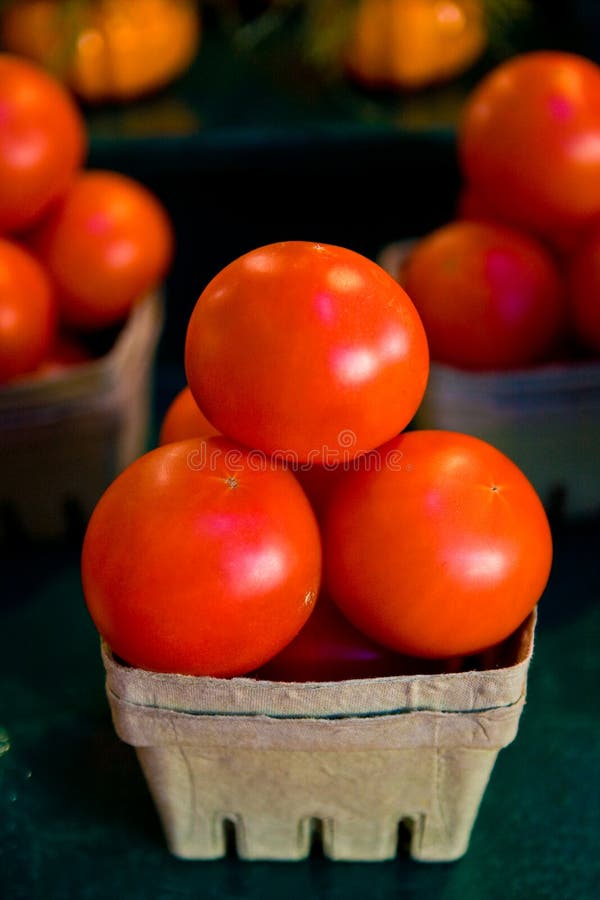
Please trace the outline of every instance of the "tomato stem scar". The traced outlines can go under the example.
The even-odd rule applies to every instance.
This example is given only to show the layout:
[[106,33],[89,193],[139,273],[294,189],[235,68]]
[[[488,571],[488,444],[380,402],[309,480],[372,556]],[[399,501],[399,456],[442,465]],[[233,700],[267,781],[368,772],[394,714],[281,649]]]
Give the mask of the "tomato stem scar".
[[233,489],[238,488],[239,484],[235,476],[228,476],[225,482],[228,488]]

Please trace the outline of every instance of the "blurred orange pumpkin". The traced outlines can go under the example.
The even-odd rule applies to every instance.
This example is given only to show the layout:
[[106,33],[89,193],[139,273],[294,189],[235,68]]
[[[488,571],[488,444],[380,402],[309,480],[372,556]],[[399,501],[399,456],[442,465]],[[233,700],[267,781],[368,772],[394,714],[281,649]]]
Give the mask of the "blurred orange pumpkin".
[[344,55],[345,66],[350,76],[369,87],[382,87],[409,90],[448,80],[466,70],[482,53],[487,41],[483,0],[359,0],[358,6]]
[[60,0],[17,0],[3,13],[1,38],[5,49],[31,58],[50,69],[86,101],[129,100],[163,87],[185,70],[191,62],[199,46],[201,30],[201,18],[196,0],[80,0],[74,3],[65,3]]

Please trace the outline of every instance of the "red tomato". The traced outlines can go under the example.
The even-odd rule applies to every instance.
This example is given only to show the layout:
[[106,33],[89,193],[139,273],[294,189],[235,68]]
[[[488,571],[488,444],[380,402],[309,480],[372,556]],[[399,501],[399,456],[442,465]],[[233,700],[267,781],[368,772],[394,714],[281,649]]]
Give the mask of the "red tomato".
[[100,171],[85,171],[77,176],[60,202],[31,237],[32,244],[53,278],[57,288],[61,315],[64,323],[81,330],[93,330],[115,324],[127,316],[132,306],[161,281],[171,261],[173,241],[169,220],[159,201],[142,185],[120,174]]
[[146,454],[129,466],[109,487],[94,510],[85,536],[82,559],[82,577],[87,606],[98,630],[116,654],[134,666],[159,671],[199,675],[230,676],[249,672],[266,662],[294,637],[311,613],[319,589],[321,556],[318,526],[306,498],[291,473],[272,464],[263,465],[244,448],[218,436],[169,444]]
[[260,247],[229,264],[207,285],[192,314],[187,335],[185,358],[188,383],[199,406],[220,431],[245,444],[270,453],[289,453],[300,461],[322,462],[337,455],[341,462],[374,447],[400,431],[408,423],[421,401],[428,374],[428,353],[425,335],[415,308],[401,287],[375,263],[352,251],[334,246],[295,241]]
[[423,673],[426,667],[421,660],[396,653],[374,642],[351,625],[329,598],[320,596],[310,617],[298,634],[280,653],[253,674],[258,678],[276,681],[298,682],[315,681],[334,681],[348,679],[381,677],[394,675]]
[[82,116],[69,94],[61,85],[36,66],[15,56],[0,53],[0,232],[15,231],[30,227],[47,209],[49,205],[66,189],[75,171],[83,162],[87,142]]
[[325,580],[330,595],[353,624],[371,638],[402,653],[433,659],[481,652],[508,637],[527,616],[540,598],[549,576],[552,554],[551,533],[541,501],[523,474],[504,454],[475,437],[443,431],[412,431],[399,436],[363,459],[361,471],[349,472],[340,479],[327,507],[323,529]]
[[459,153],[463,172],[467,180],[480,194],[484,203],[508,220],[551,236],[554,231],[581,229],[600,212],[600,68],[589,59],[563,52],[538,51],[514,57],[501,64],[479,83],[466,103],[459,131]]
[[505,369],[528,365],[549,357],[556,349],[562,336],[566,319],[566,301],[559,271],[549,252],[533,237],[502,226],[481,222],[457,221],[438,229],[417,243],[402,269],[403,284],[418,309],[427,333],[432,359],[467,369]]
[[582,343],[596,352],[600,352],[600,227],[596,227],[585,239],[577,249],[569,261],[567,267],[568,277],[568,296],[574,331]]
[[33,371],[48,353],[55,337],[56,327],[56,305],[49,280],[37,260],[21,247],[9,241],[0,239],[0,383]]
[[187,385],[174,399],[167,410],[160,430],[159,441],[161,445],[194,437],[207,437],[218,433],[199,408],[194,399]]

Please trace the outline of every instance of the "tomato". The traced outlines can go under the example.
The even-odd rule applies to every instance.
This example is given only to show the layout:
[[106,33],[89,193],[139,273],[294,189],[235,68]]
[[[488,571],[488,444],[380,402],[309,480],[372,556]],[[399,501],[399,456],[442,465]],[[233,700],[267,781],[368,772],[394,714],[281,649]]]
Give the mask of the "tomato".
[[296,637],[278,654],[253,674],[260,679],[293,682],[320,681],[334,681],[348,679],[381,677],[395,675],[424,673],[423,661],[396,653],[371,640],[352,625],[326,595],[321,595],[317,601],[314,611]]
[[553,258],[540,242],[522,232],[483,222],[457,221],[437,229],[416,244],[402,269],[403,284],[418,309],[427,333],[432,359],[467,369],[505,369],[528,365],[547,358],[556,350],[563,333],[566,316],[566,303],[560,274]]
[[165,414],[160,431],[159,441],[161,445],[194,437],[206,437],[218,434],[217,430],[206,418],[196,403],[188,385],[176,395]]
[[200,408],[223,434],[269,453],[289,454],[298,461],[348,460],[397,434],[410,421],[422,398],[428,374],[428,351],[424,331],[414,306],[402,288],[374,262],[348,249],[294,240],[270,245],[248,252],[225,267],[205,288],[192,314],[186,339],[185,362],[188,383]]
[[540,598],[549,577],[553,544],[547,518],[536,492],[520,470],[497,449],[475,437],[444,431],[408,431],[362,459],[360,470],[343,474],[330,498],[323,525],[325,584],[332,598],[352,623],[369,637],[399,652],[429,658],[467,655],[487,649],[509,636],[524,620]]
[[219,436],[169,444],[145,454],[128,467],[105,492],[92,514],[85,536],[82,557],[82,580],[88,608],[96,627],[115,653],[132,665],[151,670],[198,675],[231,676],[251,671],[266,662],[297,634],[312,610],[319,589],[321,558],[319,530],[309,505],[294,477],[283,468]]
[[32,244],[53,278],[57,288],[61,315],[65,323],[80,330],[94,330],[115,324],[127,316],[133,305],[162,280],[171,261],[173,242],[171,224],[160,202],[140,183],[117,173],[100,171],[84,171],[75,178],[61,201],[31,237]]
[[484,203],[508,220],[550,236],[555,229],[570,231],[584,227],[600,212],[600,67],[590,60],[566,52],[539,51],[516,56],[501,64],[478,84],[465,104],[458,139],[461,166],[467,181],[480,193]]
[[584,346],[600,353],[600,225],[587,235],[570,259],[567,266],[568,297],[574,331]]
[[49,280],[37,260],[24,249],[11,241],[0,239],[0,383],[33,371],[47,354],[55,338],[57,317],[55,300]]
[[67,187],[75,171],[83,163],[87,142],[83,119],[69,93],[56,81],[36,66],[15,56],[0,53],[0,232],[20,231],[31,226]]

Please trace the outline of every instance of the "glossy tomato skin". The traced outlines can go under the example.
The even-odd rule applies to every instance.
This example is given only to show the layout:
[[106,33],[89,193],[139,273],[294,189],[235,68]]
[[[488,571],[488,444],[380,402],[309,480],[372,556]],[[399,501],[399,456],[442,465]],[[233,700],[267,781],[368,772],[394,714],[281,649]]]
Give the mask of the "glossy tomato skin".
[[567,265],[568,298],[573,330],[582,345],[600,354],[600,226],[596,226],[586,237],[570,258]]
[[77,175],[60,201],[30,237],[32,245],[55,282],[62,320],[69,326],[84,331],[91,331],[116,324],[127,316],[134,304],[161,282],[169,266],[173,250],[172,228],[165,210],[153,194],[137,181],[114,172],[88,170]]
[[240,442],[272,454],[289,452],[298,461],[346,460],[380,444],[405,427],[421,401],[428,374],[428,351],[424,331],[412,302],[398,284],[374,262],[348,249],[294,240],[261,247],[233,261],[212,280],[201,295],[191,317],[186,340],[185,363],[188,382],[198,404],[217,428]]
[[139,458],[112,483],[95,508],[85,536],[82,557],[82,580],[88,608],[96,627],[115,653],[132,665],[150,670],[197,675],[230,676],[242,674],[262,665],[294,637],[312,611],[320,583],[321,551],[317,524],[305,497],[291,473],[250,458],[247,450],[220,437],[167,444]]
[[56,303],[49,280],[36,259],[22,247],[12,241],[0,239],[0,384],[35,370],[49,352],[55,338],[57,323]]
[[497,211],[501,217],[551,237],[556,230],[570,232],[585,227],[600,210],[600,68],[592,61],[576,55],[558,51],[538,51],[516,56],[501,64],[480,82],[466,102],[459,130],[459,156],[464,177],[480,194],[484,204]]
[[161,427],[159,438],[160,445],[196,437],[206,437],[218,434],[218,432],[201,411],[194,399],[188,385],[175,396],[166,412]]
[[560,272],[552,256],[541,243],[525,233],[487,222],[455,221],[436,230],[417,243],[402,269],[403,284],[418,309],[427,333],[432,359],[466,369],[506,369],[529,365],[550,357],[559,345],[566,323],[566,299]]
[[380,449],[359,471],[346,473],[330,499],[323,527],[326,589],[352,623],[370,637],[399,652],[431,659],[472,654],[490,647],[509,636],[535,606],[548,582],[553,546],[547,518],[539,498],[521,471],[502,453],[475,437],[445,431],[412,431],[399,436]]
[[348,679],[384,677],[396,675],[423,673],[426,667],[421,660],[396,653],[370,639],[352,625],[326,595],[321,595],[317,601],[314,611],[296,637],[276,656],[253,674],[260,679],[287,682],[336,681]]
[[51,203],[64,192],[75,172],[83,162],[87,147],[87,140],[83,119],[76,105],[69,94],[60,84],[38,67],[20,58],[7,54],[0,54],[0,234],[21,231],[32,226],[46,211]]

